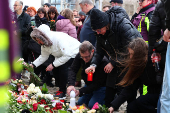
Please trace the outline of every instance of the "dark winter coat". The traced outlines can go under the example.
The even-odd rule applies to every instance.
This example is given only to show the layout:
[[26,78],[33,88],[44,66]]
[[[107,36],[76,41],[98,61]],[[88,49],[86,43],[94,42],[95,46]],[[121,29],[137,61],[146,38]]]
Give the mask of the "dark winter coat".
[[165,7],[166,17],[166,29],[167,27],[170,32],[170,10],[169,3],[170,5],[170,0],[164,0]]
[[68,86],[72,85],[73,86],[75,85],[75,81],[77,72],[79,71],[80,67],[82,67],[82,71],[81,75],[83,80],[84,80],[86,85],[88,86],[86,87],[84,87],[79,90],[80,94],[80,96],[86,94],[90,93],[96,90],[101,87],[104,87],[106,84],[106,79],[107,75],[104,71],[104,67],[107,65],[108,61],[106,57],[103,58],[101,62],[96,69],[94,74],[93,75],[93,81],[87,81],[87,74],[85,73],[85,69],[90,66],[90,62],[86,63],[85,63],[83,59],[81,58],[80,53],[78,53],[75,58],[70,68],[68,74],[69,72],[68,81]]
[[[41,46],[36,42],[32,39],[30,35],[33,30],[31,26],[32,26],[31,23],[28,25],[27,32],[26,32],[29,37],[28,42],[29,43],[28,47],[28,51],[30,51],[34,52],[38,54],[41,54]],[[35,21],[35,17],[31,19],[31,21]]]
[[158,82],[159,80],[161,84],[163,80],[164,69],[165,65],[166,54],[167,46],[167,42],[162,41],[161,48],[163,49],[157,49],[159,48],[155,47],[156,41],[160,39],[162,37],[163,33],[165,30],[166,29],[165,24],[165,20],[166,16],[164,8],[164,3],[162,1],[158,1],[154,11],[150,22],[149,33],[149,54],[151,55],[153,53],[153,49],[155,48],[157,53],[158,52],[161,53],[161,60],[159,66],[160,64],[161,72],[157,74],[158,79],[159,77]]
[[119,77],[117,76],[121,73],[120,72],[119,70],[115,70],[116,68],[116,57],[117,57],[119,60],[120,56],[116,56],[117,53],[115,52],[121,52],[125,51],[127,46],[131,40],[138,37],[142,37],[133,24],[129,21],[128,16],[124,9],[118,6],[113,6],[107,13],[109,14],[110,18],[109,17],[110,23],[110,30],[106,30],[108,31],[104,34],[106,35],[97,35],[96,34],[97,38],[96,52],[92,60],[91,64],[95,64],[98,65],[101,61],[103,57],[106,53],[109,54],[110,58],[110,60],[109,60],[115,69],[112,69],[116,72],[115,73],[110,75],[107,79],[111,80],[110,81],[110,87],[113,87],[115,83],[115,77]]
[[29,20],[31,20],[29,15],[24,12],[22,12],[20,16],[17,18],[17,16],[15,12],[14,11],[15,18],[14,16],[14,21],[16,21],[17,29],[18,27],[17,33],[20,34],[23,41],[26,41],[28,36],[26,34],[27,28],[31,21]]
[[[120,104],[122,104],[129,99],[135,95],[132,94],[135,94],[141,85],[142,84],[147,85],[145,86],[149,86],[147,88],[148,94],[158,94],[160,93],[161,85],[162,84],[157,84],[155,75],[156,75],[155,69],[150,59],[147,64],[144,71],[139,78],[136,79],[133,84],[124,88],[118,97],[111,102],[112,107],[116,110],[117,109],[122,105]],[[151,58],[147,57],[149,58],[148,60]]]
[[40,25],[45,24],[49,26],[49,25],[48,21],[46,17],[41,18],[37,15],[36,14],[35,19],[36,27],[39,27]]
[[149,33],[149,53],[152,54],[154,47],[155,44],[157,40],[159,40],[163,34],[163,33],[165,30],[166,29],[165,24],[165,20],[166,16],[164,8],[164,3],[160,1],[158,1],[154,11],[152,15],[152,19],[150,20]]

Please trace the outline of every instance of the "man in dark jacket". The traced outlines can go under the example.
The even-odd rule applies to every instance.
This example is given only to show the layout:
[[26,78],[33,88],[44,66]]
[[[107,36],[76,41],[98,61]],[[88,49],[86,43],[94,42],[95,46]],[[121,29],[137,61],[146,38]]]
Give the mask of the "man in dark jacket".
[[[106,57],[104,57],[96,69],[96,73],[93,74],[92,81],[88,81],[88,76],[85,72],[85,69],[90,66],[91,59],[93,58],[94,54],[94,48],[92,44],[88,41],[84,41],[80,46],[79,48],[79,52],[75,58],[69,70],[68,83],[67,94],[70,95],[70,91],[73,90],[76,92],[76,96],[78,96],[79,94],[80,97],[78,101],[78,104],[81,105],[84,103],[90,108],[92,108],[95,103],[97,102],[100,104],[104,104],[105,93],[106,87],[105,88],[107,74],[104,72],[103,68],[107,65],[108,61]],[[85,82],[85,87],[82,88],[78,90],[75,89],[74,84],[75,86],[75,81],[76,75],[79,70],[80,67],[82,67],[82,74],[81,72],[82,78]]]
[[116,53],[118,52],[123,53],[126,49],[126,47],[131,40],[138,37],[142,37],[133,24],[128,20],[128,16],[126,12],[122,7],[118,6],[115,6],[105,13],[97,9],[93,9],[91,13],[90,19],[91,19],[91,28],[97,32],[97,39],[96,52],[91,62],[91,63],[90,67],[86,69],[86,73],[88,73],[92,69],[94,74],[95,70],[95,69],[101,61],[106,52],[109,55],[110,63],[107,64],[104,69],[106,73],[110,73],[107,78],[106,87],[106,98],[105,102],[106,106],[110,107],[110,102],[114,99],[114,95],[118,92],[118,95],[121,91],[121,88],[116,86],[115,84],[116,84],[121,80],[123,76],[119,76],[121,72],[121,69],[117,65],[116,59],[120,59],[121,57]]
[[27,40],[26,31],[27,31],[27,27],[30,23],[31,20],[29,15],[25,13],[22,9],[23,5],[23,2],[19,0],[17,0],[16,2],[15,0],[14,9],[15,17],[17,28],[18,28],[16,32],[15,30],[14,33],[16,36],[17,34],[21,35],[21,38],[22,44]]
[[90,17],[91,10],[95,8],[95,6],[93,4],[92,0],[81,0],[80,4],[79,2],[81,8],[84,13],[86,13],[86,15],[87,15],[85,20],[83,24],[83,26],[80,32],[80,36],[79,34],[80,38],[80,42],[82,42],[86,40],[92,43],[93,45],[94,46],[95,46],[96,40],[96,38],[94,34],[96,33],[92,30],[91,26]]
[[[20,46],[21,50],[22,56],[27,63],[28,61],[28,57],[26,53],[24,51],[25,46],[23,46],[28,44],[25,44],[26,40],[27,40],[28,36],[26,35],[27,27],[30,23],[31,21],[31,19],[29,15],[25,13],[26,12],[22,10],[23,4],[23,2],[19,0],[17,0],[16,2],[15,0],[14,7],[14,18],[13,22],[16,23],[16,28],[14,32],[14,36],[15,35],[19,37],[21,42],[21,48]],[[22,75],[24,75],[26,71],[24,70],[22,73]]]

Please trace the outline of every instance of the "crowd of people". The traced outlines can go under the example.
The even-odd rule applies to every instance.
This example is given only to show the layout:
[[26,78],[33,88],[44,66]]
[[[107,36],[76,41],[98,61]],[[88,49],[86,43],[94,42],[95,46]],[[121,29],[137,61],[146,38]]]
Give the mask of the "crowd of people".
[[[136,11],[131,20],[123,7],[123,0],[111,0],[109,5],[103,6],[102,12],[95,7],[92,0],[81,0],[79,4],[81,9],[79,12],[75,9],[73,10],[66,8],[59,13],[55,7],[48,3],[45,4],[37,10],[32,6],[25,6],[23,9],[23,2],[20,0],[16,0],[14,6],[14,13],[11,13],[15,29],[13,34],[21,39],[21,48],[20,50],[25,61],[29,63],[34,68],[34,72],[42,79],[43,83],[47,83],[47,85],[51,87],[58,86],[60,91],[56,91],[55,95],[62,99],[67,94],[69,95],[72,90],[80,97],[77,103],[79,105],[85,104],[91,109],[96,102],[100,104],[104,104],[109,108],[109,112],[112,113],[117,110],[127,100],[127,113],[166,113],[170,112],[169,107],[170,93],[170,74],[169,70],[170,64],[169,59],[170,45],[166,42],[170,42],[170,15],[169,0],[139,0],[139,6]],[[74,86],[81,86],[81,79],[85,81],[85,85],[78,90]],[[23,74],[27,71],[23,69],[22,76],[18,75],[18,78],[27,78]],[[53,76],[55,79],[55,85],[51,83]],[[140,95],[141,96],[137,97],[137,92],[139,91]]]

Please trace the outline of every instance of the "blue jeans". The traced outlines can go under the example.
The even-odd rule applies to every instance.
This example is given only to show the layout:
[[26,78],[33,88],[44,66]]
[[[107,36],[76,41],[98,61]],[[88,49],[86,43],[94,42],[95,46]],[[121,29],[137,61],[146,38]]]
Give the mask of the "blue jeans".
[[160,109],[161,113],[170,113],[170,106],[169,108],[170,102],[170,41],[168,44],[166,55],[166,61],[164,73],[163,82],[162,88],[162,92],[160,100],[161,104],[161,111]]
[[105,95],[106,87],[101,87],[97,90],[96,90],[89,94],[86,94],[79,98],[78,102],[78,106],[79,105],[85,104],[91,109],[96,102],[97,102],[102,105],[105,104],[104,98],[105,100]]

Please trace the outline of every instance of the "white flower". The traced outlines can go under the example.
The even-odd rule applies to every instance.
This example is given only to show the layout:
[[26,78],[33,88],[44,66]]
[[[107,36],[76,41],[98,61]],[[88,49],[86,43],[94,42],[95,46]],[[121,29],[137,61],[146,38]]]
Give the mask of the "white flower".
[[32,82],[29,86],[30,87],[35,88],[35,86]]
[[38,97],[41,98],[43,97],[42,93],[37,93],[36,97],[37,95],[37,99]]
[[46,94],[45,94],[43,96],[46,100]]
[[33,91],[33,93],[37,93],[38,91],[38,90],[34,88]]
[[37,93],[41,93],[41,91],[39,87],[35,87],[35,88],[37,91]]
[[44,106],[46,105],[42,104],[39,106],[44,108]]
[[53,95],[49,94],[45,94],[47,99],[52,100],[53,100],[54,96],[53,98]]

